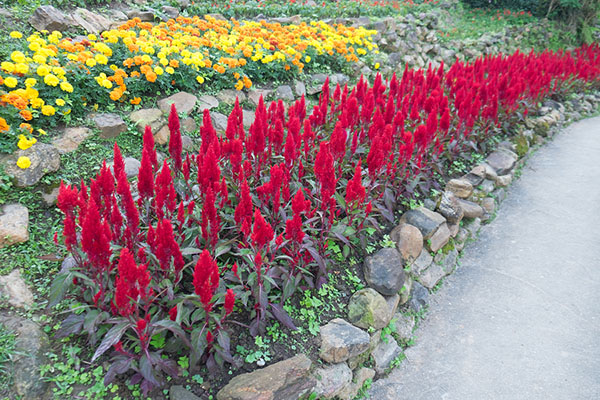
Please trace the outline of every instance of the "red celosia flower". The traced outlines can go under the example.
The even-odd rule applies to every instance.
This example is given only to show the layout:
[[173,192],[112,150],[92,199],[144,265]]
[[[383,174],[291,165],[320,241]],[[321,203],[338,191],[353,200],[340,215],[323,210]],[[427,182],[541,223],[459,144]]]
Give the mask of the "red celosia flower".
[[269,243],[273,238],[273,230],[271,226],[267,223],[262,215],[258,209],[255,209],[254,216],[254,223],[251,238],[255,247],[259,249]]
[[148,151],[148,150],[145,146],[142,152],[141,165],[138,174],[138,183],[137,183],[139,195],[143,198],[152,198],[154,193],[154,181],[152,165],[152,158]]
[[171,259],[173,260],[173,264],[176,275],[177,276],[185,264],[183,258],[179,245],[175,239],[171,222],[169,219],[164,219],[157,224],[155,244],[155,255],[159,262],[162,269],[166,271],[170,271]]
[[136,326],[137,330],[139,333],[143,332],[146,328],[147,324],[146,320],[142,319],[139,319],[137,322]]
[[177,305],[170,309],[168,313],[169,315],[170,320],[175,321],[177,321],[176,320],[178,313],[178,309]]
[[201,254],[195,266],[193,277],[193,284],[195,289],[195,293],[199,296],[204,308],[207,314],[212,308],[212,299],[219,285],[219,272],[217,264],[206,249]]
[[154,204],[157,215],[160,219],[164,214],[163,207],[167,207],[168,212],[173,212],[176,207],[176,195],[174,187],[170,169],[167,162],[165,160],[161,169],[156,179],[155,186],[156,191],[155,200],[155,204]]
[[180,130],[180,123],[175,104],[172,104],[168,121],[168,127],[170,132],[169,145],[169,153],[174,162],[175,169],[178,171],[181,171],[182,165],[182,140]]
[[81,228],[81,244],[82,248],[87,255],[94,268],[101,271],[109,266],[109,259],[111,254],[110,245],[110,230],[107,223],[101,220],[96,203],[90,198],[86,213]]
[[292,210],[294,214],[300,214],[303,212],[309,212],[310,210],[310,206],[311,204],[309,200],[305,200],[304,193],[302,189],[299,189],[295,195],[292,200]]
[[131,303],[129,293],[129,285],[122,276],[118,276],[116,280],[115,291],[115,304],[118,311],[121,316],[127,317],[133,313],[133,306],[129,303]]
[[234,219],[244,236],[248,236],[250,234],[250,230],[252,222],[252,213],[253,207],[249,189],[246,179],[242,180],[241,190],[240,201],[237,206],[234,213]]
[[314,168],[315,174],[321,186],[322,199],[324,203],[328,202],[335,192],[336,181],[335,176],[335,170],[333,164],[333,158],[330,152],[329,147],[330,147],[328,142],[322,141],[319,150],[315,158]]
[[143,138],[143,150],[148,151],[149,158],[153,168],[156,168],[158,165],[154,139],[152,131],[150,126],[145,126],[145,132]]
[[139,226],[139,213],[136,206],[131,194],[129,183],[125,175],[126,174],[120,174],[117,180],[117,192],[121,197],[121,201],[125,209],[125,214],[127,218],[129,228],[133,235],[132,239],[134,239],[137,234]]
[[354,175],[350,181],[349,179],[346,191],[346,196],[345,200],[348,208],[352,205],[360,205],[364,201],[366,194],[365,189],[362,184],[362,179],[361,160],[359,160],[356,165]]
[[336,124],[332,134],[330,142],[331,152],[335,160],[339,160],[343,158],[346,152],[346,148],[347,134],[340,121],[339,120]]
[[228,289],[226,293],[224,307],[226,316],[230,315],[232,313],[234,304],[235,302],[235,295],[232,289]]
[[286,239],[300,243],[303,241],[305,234],[302,229],[302,220],[299,214],[295,214],[292,219],[286,220]]
[[113,149],[114,156],[113,158],[113,162],[114,176],[118,179],[121,175],[125,175],[125,171],[124,162],[123,158],[121,154],[120,149],[116,142],[115,143]]

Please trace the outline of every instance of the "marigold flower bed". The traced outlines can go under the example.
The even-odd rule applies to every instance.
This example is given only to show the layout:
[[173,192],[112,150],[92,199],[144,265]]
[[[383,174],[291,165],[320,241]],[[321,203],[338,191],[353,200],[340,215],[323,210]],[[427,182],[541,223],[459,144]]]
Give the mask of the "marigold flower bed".
[[115,146],[114,175],[106,164],[88,186],[61,185],[58,203],[65,216],[63,235],[65,247],[74,256],[74,266],[58,275],[51,290],[55,304],[65,292],[72,299],[87,305],[86,312],[68,317],[57,337],[85,330],[97,348],[93,360],[113,348],[106,381],[133,369],[132,382],[141,382],[145,392],[162,383],[162,373],[177,374],[177,366],[167,353],[150,345],[150,338],[168,332],[169,340],[181,348],[189,348],[191,365],[202,362],[211,369],[226,363],[236,364],[227,328],[235,314],[252,321],[248,328],[252,335],[262,332],[273,318],[294,330],[294,322],[287,314],[283,305],[299,290],[322,285],[331,270],[331,244],[349,249],[359,247],[368,226],[378,228],[377,217],[393,221],[396,204],[413,190],[417,179],[431,185],[433,172],[443,165],[442,161],[455,159],[462,151],[488,139],[495,131],[495,127],[527,115],[528,108],[550,95],[600,86],[600,48],[596,45],[561,53],[547,52],[490,57],[435,70],[405,70],[400,80],[394,76],[386,85],[379,75],[371,87],[362,80],[352,89],[324,85],[319,104],[308,114],[303,98],[285,111],[282,102],[258,105],[255,122],[245,133],[241,108],[237,104],[229,117],[226,137],[218,137],[205,110],[201,150],[196,154],[182,154],[177,112],[173,108],[169,120],[169,158],[159,164],[151,130],[147,128],[137,184],[128,183],[119,149]]
[[33,134],[33,126],[44,121],[51,124],[75,111],[82,114],[89,103],[129,102],[139,104],[143,95],[168,89],[201,90],[207,84],[213,90],[220,88],[250,88],[253,81],[293,77],[317,63],[330,66],[353,62],[377,48],[369,39],[376,31],[315,22],[283,26],[276,23],[245,21],[223,21],[206,15],[206,19],[182,17],[155,25],[134,18],[117,29],[103,32],[101,36],[89,35],[78,40],[63,38],[61,33],[55,32],[47,35],[34,33],[24,41],[20,32],[13,32],[14,48],[10,59],[0,63],[0,138],[0,149],[12,132],[15,141],[17,134]]

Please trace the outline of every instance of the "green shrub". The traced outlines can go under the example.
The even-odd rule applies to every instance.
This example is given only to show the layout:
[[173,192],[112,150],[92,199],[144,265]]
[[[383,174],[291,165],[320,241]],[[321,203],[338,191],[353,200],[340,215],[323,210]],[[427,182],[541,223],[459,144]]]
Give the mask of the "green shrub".
[[549,18],[564,22],[566,29],[575,32],[580,42],[589,43],[593,41],[594,32],[597,28],[600,11],[600,2],[597,0],[461,0],[466,4],[475,8],[505,8],[513,10],[519,10],[530,11],[536,16]]

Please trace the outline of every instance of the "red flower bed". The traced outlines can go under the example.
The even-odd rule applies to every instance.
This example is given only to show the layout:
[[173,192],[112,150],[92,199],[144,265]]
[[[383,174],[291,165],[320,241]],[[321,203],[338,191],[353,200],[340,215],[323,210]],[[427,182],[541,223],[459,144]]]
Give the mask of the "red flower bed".
[[114,173],[105,164],[89,186],[61,186],[58,204],[64,215],[64,244],[75,260],[75,265],[57,276],[52,292],[64,292],[89,306],[86,313],[68,317],[58,336],[86,330],[93,344],[100,340],[94,359],[113,347],[112,361],[105,381],[129,370],[135,371],[130,381],[141,382],[145,391],[162,383],[161,372],[176,374],[176,364],[150,344],[150,338],[169,332],[169,340],[179,347],[189,347],[192,366],[202,360],[210,369],[224,362],[235,363],[226,329],[235,307],[253,322],[248,327],[253,335],[263,331],[272,317],[294,330],[293,322],[283,309],[283,303],[300,288],[319,286],[328,277],[331,240],[350,247],[358,245],[366,226],[378,226],[375,218],[379,216],[392,220],[396,202],[414,190],[416,178],[431,176],[443,160],[458,157],[463,149],[488,139],[498,125],[527,113],[529,107],[551,94],[600,85],[600,48],[591,45],[571,52],[502,55],[427,71],[406,69],[400,80],[394,76],[386,85],[379,75],[371,87],[362,78],[353,89],[324,86],[317,106],[308,114],[303,97],[286,111],[283,103],[259,104],[254,124],[245,132],[238,103],[230,115],[225,137],[217,136],[207,110],[200,130],[202,141],[198,154],[182,154],[178,115],[173,108],[169,120],[169,158],[159,163],[150,128],[146,130],[138,182],[132,185],[127,181],[119,149],[115,146]]

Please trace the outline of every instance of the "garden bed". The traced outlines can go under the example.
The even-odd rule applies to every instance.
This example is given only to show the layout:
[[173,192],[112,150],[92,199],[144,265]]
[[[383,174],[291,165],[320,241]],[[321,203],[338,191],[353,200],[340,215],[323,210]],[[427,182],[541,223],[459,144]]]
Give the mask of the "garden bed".
[[[564,99],[575,91],[597,90],[600,58],[597,45],[565,53],[516,54],[421,70],[387,64],[386,81],[378,74],[372,84],[362,79],[347,88],[336,74],[322,75],[326,83],[311,95],[292,91],[292,98],[268,103],[256,96],[257,110],[253,113],[222,100],[185,93],[155,100],[158,109],[140,108],[128,117],[111,116],[100,107],[92,118],[103,140],[97,140],[93,131],[83,126],[64,133],[51,145],[21,138],[12,164],[24,157],[31,161],[30,173],[37,171],[36,158],[60,160],[53,176],[42,165],[36,188],[54,189],[59,178],[65,180],[57,199],[66,228],[61,227],[55,208],[43,209],[30,188],[4,197],[5,202],[31,201],[36,223],[27,243],[1,249],[0,258],[17,258],[31,267],[25,273],[44,290],[36,303],[26,305],[54,339],[53,364],[43,368],[46,379],[56,383],[56,396],[67,396],[78,390],[100,397],[118,392],[123,399],[146,392],[152,399],[166,396],[166,386],[184,385],[203,397],[214,395],[231,377],[307,352],[310,362],[295,358],[301,371],[312,364],[319,366],[323,326],[339,317],[372,334],[358,359],[327,359],[316,376],[336,368],[368,382],[371,368],[380,375],[402,359],[399,344],[410,344],[412,329],[404,337],[392,332],[402,326],[390,322],[399,304],[413,317],[422,315],[423,299],[454,267],[455,247],[464,245],[467,231],[476,229],[477,219],[461,228],[459,214],[467,210],[491,219],[494,212],[494,186],[505,186],[510,180],[505,169],[496,165],[497,179],[485,171],[478,184],[446,183],[467,173],[508,136],[518,144],[501,154],[523,153],[556,120],[556,114],[532,120],[539,104],[550,97]],[[376,304],[383,302],[392,309],[375,323],[362,311],[349,317],[347,306],[356,291]],[[390,288],[379,273],[363,273],[364,261],[384,251],[397,258],[391,272],[396,273]],[[421,234],[422,252],[435,254],[428,263],[398,243],[401,229],[390,232],[399,220]],[[302,371],[301,388],[309,396],[317,381]],[[399,32],[392,19],[376,26],[389,34]],[[59,250],[49,241],[48,232],[63,231]],[[226,26],[209,17],[206,21],[192,20],[193,24],[213,24],[215,32]],[[65,150],[65,144],[82,137],[79,150]],[[440,221],[431,231],[421,222],[429,217]],[[349,396],[363,384],[337,388]],[[368,353],[380,351],[394,357],[369,359]],[[218,110],[225,120],[219,129],[215,121]],[[137,32],[152,30],[133,20]],[[93,343],[90,353],[81,350],[89,338]],[[151,121],[138,117],[141,112],[157,116]],[[101,127],[97,118],[118,122]],[[276,97],[284,91],[279,83],[273,86]],[[57,262],[71,253],[60,272]],[[102,158],[112,159],[111,165],[100,168]],[[43,312],[46,298],[54,308]],[[532,124],[534,132],[525,130],[522,123]],[[52,157],[37,155],[42,148]],[[424,210],[423,203],[440,214]],[[129,89],[137,83],[122,82]]]

